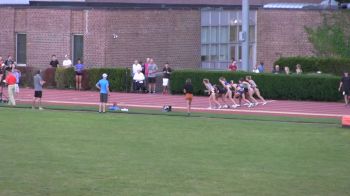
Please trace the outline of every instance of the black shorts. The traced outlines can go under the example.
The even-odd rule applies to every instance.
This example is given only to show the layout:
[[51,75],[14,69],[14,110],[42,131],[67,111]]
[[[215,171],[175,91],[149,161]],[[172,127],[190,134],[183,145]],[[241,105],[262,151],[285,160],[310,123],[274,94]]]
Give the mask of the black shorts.
[[35,91],[34,96],[36,98],[42,98],[42,91]]
[[350,89],[344,89],[343,91],[343,95],[345,95],[349,96],[350,94]]
[[76,72],[78,71],[75,72],[76,76],[81,76],[82,74],[82,72]]
[[148,80],[148,82],[152,84],[156,83],[156,78],[154,77],[149,77]]
[[100,102],[103,103],[107,103],[108,101],[108,94],[102,93],[100,93]]

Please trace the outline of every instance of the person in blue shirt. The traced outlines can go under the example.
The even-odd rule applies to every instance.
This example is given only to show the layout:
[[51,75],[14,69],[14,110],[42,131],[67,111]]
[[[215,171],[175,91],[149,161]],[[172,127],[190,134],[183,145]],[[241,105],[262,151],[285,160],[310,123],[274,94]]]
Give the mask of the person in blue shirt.
[[80,58],[79,60],[78,58],[77,63],[74,67],[75,72],[76,76],[75,74],[76,86],[76,90],[81,90],[82,88],[82,76],[84,68],[84,63],[83,65]]
[[264,73],[264,62],[260,62],[260,63],[257,67],[257,68],[259,72],[260,73]]
[[102,79],[97,82],[96,84],[96,88],[100,90],[100,100],[99,109],[99,113],[103,112],[104,114],[106,111],[106,105],[108,101],[108,95],[110,92],[109,87],[109,83],[107,79],[108,75],[105,73],[103,74],[102,75]]

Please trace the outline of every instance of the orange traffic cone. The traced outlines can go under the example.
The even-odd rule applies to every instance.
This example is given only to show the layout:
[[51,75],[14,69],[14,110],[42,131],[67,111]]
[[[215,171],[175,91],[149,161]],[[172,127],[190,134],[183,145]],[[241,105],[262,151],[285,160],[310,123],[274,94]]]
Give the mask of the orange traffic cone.
[[342,119],[342,127],[345,127],[350,128],[350,116],[343,116]]

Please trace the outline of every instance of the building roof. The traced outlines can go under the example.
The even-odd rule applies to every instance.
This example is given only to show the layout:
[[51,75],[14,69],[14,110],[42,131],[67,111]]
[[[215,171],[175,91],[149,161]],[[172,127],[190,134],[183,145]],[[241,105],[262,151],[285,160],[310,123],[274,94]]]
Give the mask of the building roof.
[[[242,4],[242,0],[85,0],[86,2],[101,3],[132,3],[153,4],[184,4],[203,5],[240,5]],[[253,5],[263,5],[269,3],[274,3],[278,2],[283,3],[319,3],[323,0],[250,0],[250,4]]]

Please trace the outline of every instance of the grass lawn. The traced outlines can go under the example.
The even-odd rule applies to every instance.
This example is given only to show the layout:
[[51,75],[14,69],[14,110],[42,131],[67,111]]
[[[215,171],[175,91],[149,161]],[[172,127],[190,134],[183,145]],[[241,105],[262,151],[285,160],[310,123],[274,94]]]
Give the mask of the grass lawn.
[[22,195],[161,195],[277,195],[350,195],[350,129],[342,129],[336,120],[322,120],[318,123],[303,123],[270,121],[251,120],[202,117],[192,117],[138,114],[99,114],[91,112],[83,112],[19,109],[0,108],[0,196]]

